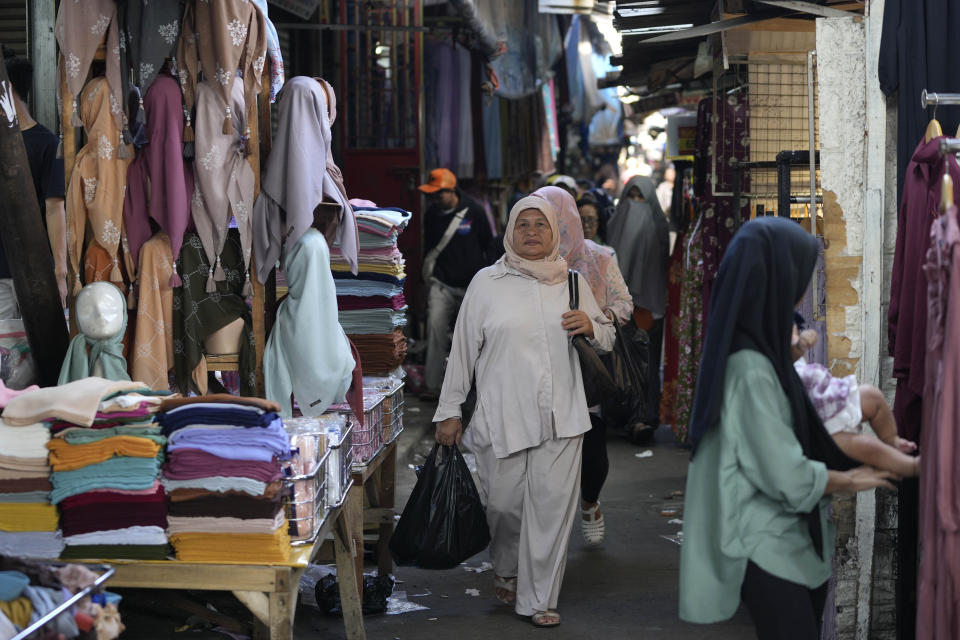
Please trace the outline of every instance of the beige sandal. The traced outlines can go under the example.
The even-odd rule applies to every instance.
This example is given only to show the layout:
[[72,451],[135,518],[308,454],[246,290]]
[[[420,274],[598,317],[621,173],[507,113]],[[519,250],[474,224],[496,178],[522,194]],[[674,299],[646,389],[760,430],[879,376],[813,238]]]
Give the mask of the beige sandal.
[[591,546],[598,546],[604,542],[605,534],[605,521],[602,513],[597,517],[595,517],[600,506],[599,502],[589,509],[581,509],[581,530],[586,543]]
[[534,626],[542,628],[546,628],[559,626],[561,622],[560,614],[554,610],[549,610],[544,612],[535,612],[531,617],[531,621]]
[[501,577],[494,574],[494,588],[507,592],[506,595],[497,594],[495,590],[495,597],[501,602],[508,605],[512,605],[516,599],[517,581],[517,577]]

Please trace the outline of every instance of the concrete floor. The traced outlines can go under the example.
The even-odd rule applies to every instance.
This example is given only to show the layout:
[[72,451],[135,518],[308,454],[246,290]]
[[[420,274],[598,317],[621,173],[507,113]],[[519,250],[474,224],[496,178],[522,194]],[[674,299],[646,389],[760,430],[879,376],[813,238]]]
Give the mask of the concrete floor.
[[[599,550],[585,549],[578,527],[574,531],[559,609],[564,620],[561,626],[543,634],[556,638],[640,638],[682,640],[738,640],[756,637],[743,610],[728,623],[704,627],[682,623],[677,616],[677,580],[681,547],[662,536],[674,536],[681,527],[668,521],[682,516],[682,497],[673,497],[673,491],[683,491],[689,452],[673,444],[669,431],[662,426],[655,445],[638,449],[616,433],[609,434],[610,473],[601,498],[607,524],[607,543]],[[409,600],[430,609],[403,614],[365,616],[367,638],[408,640],[442,638],[465,640],[485,638],[520,639],[541,632],[493,598],[492,571],[479,574],[460,568],[444,571],[430,571],[409,567],[396,568],[397,590],[406,591]],[[398,513],[415,483],[415,475],[408,465],[421,459],[432,447],[432,407],[409,399],[405,433],[398,463]],[[341,619],[328,617],[309,605],[299,605],[295,633],[296,639],[345,638]],[[466,564],[476,566],[490,558],[484,551]],[[637,458],[635,453],[650,449],[653,457]],[[660,515],[664,509],[677,509],[676,515]],[[467,595],[466,589],[478,589],[479,596]]]

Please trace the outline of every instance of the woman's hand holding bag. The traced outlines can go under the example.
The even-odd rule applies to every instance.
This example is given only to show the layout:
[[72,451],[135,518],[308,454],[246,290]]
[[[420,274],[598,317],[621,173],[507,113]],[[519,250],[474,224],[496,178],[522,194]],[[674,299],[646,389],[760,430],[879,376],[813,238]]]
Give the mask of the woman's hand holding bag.
[[[574,334],[571,339],[579,357],[585,394],[588,407],[598,404],[605,398],[619,390],[616,383],[600,356],[596,351],[587,341],[582,332],[570,331]],[[592,323],[583,311],[579,311],[579,274],[575,271],[568,271],[568,284],[571,312],[578,312],[573,318],[580,318],[580,315],[585,316],[588,323],[591,338],[593,331]],[[564,328],[568,328],[566,319],[569,314],[564,314]],[[583,326],[577,321],[578,328]]]

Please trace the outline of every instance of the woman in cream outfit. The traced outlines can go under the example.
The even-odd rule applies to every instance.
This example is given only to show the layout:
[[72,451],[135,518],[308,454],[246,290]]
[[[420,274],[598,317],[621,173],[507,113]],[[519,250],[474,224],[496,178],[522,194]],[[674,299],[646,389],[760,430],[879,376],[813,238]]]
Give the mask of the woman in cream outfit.
[[580,333],[600,352],[613,349],[615,330],[597,305],[588,284],[580,279],[580,311],[570,311],[566,263],[560,256],[557,214],[551,204],[542,198],[527,196],[513,206],[504,239],[506,253],[496,264],[480,271],[469,285],[457,322],[437,413],[437,441],[446,445],[459,443],[462,431],[461,408],[476,375],[477,404],[465,441],[477,457],[480,490],[486,504],[497,597],[538,626],[555,626],[561,622],[556,609],[565,566],[570,531],[577,514],[583,434],[590,426],[579,361],[569,337]]

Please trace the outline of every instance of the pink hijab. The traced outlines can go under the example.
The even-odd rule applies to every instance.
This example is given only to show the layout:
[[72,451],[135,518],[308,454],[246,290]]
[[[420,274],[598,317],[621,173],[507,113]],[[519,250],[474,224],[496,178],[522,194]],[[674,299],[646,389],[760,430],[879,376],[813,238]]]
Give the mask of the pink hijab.
[[561,188],[553,186],[546,186],[535,191],[531,196],[545,199],[556,211],[560,238],[559,253],[566,261],[569,269],[578,271],[587,281],[600,308],[604,309],[608,308],[606,274],[612,256],[597,245],[584,239],[582,225],[575,200],[568,192]]
[[[527,196],[518,201],[511,210],[510,216],[504,236],[505,255],[501,260],[510,267],[522,273],[530,276],[546,284],[559,284],[567,278],[568,265],[560,255],[559,244],[558,216],[554,208],[548,201],[541,197]],[[529,260],[520,256],[513,245],[514,228],[519,214],[528,209],[534,209],[540,211],[547,219],[553,233],[553,242],[550,253],[544,258],[540,260]]]
[[[127,188],[124,203],[124,219],[131,253],[139,273],[139,257],[141,247],[153,234],[148,218],[152,218],[168,234],[174,260],[179,257],[184,234],[190,222],[190,204],[194,189],[194,178],[182,155],[184,120],[181,89],[174,78],[160,73],[147,91],[143,102],[146,119],[146,132],[149,142],[138,154],[128,171]],[[175,271],[169,280],[172,287],[181,286],[181,282]],[[146,183],[150,182],[150,199],[147,198]]]

